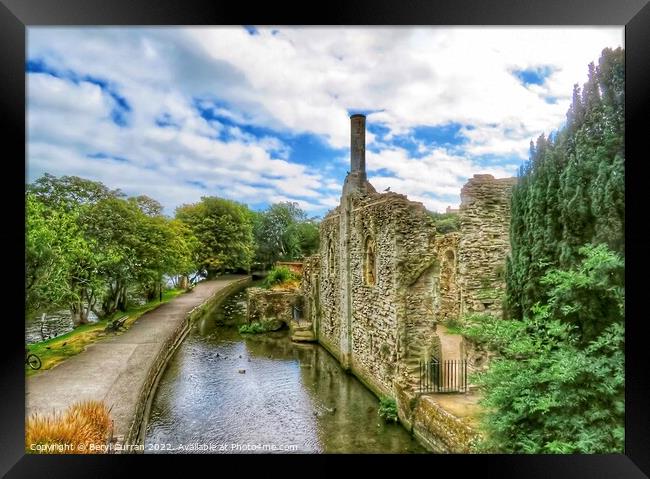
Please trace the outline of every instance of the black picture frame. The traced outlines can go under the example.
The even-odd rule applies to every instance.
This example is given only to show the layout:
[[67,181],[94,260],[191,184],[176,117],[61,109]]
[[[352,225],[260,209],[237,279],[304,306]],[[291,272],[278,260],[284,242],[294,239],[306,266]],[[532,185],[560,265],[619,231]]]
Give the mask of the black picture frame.
[[[332,25],[625,25],[626,83],[626,207],[635,221],[628,221],[626,227],[627,258],[635,258],[626,265],[628,306],[626,330],[626,450],[624,455],[490,455],[354,456],[366,466],[385,467],[390,460],[410,474],[442,474],[451,466],[453,475],[475,468],[483,475],[502,477],[640,478],[650,476],[650,381],[643,324],[646,319],[642,311],[644,260],[647,256],[642,243],[644,188],[643,161],[648,159],[647,148],[641,150],[641,143],[649,133],[650,59],[650,4],[645,0],[507,0],[496,3],[485,0],[411,1],[363,0],[283,7],[273,2],[253,3],[194,0],[137,0],[0,0],[0,93],[5,152],[9,145],[12,153],[5,153],[5,170],[12,165],[13,175],[4,182],[5,211],[13,213],[3,226],[6,247],[4,256],[6,269],[4,291],[8,303],[14,303],[4,316],[1,352],[3,359],[0,387],[3,399],[0,409],[0,471],[8,477],[111,477],[130,470],[134,463],[146,461],[146,468],[164,468],[184,462],[179,456],[97,456],[34,456],[24,454],[25,383],[22,347],[24,336],[22,305],[16,300],[23,292],[18,272],[25,270],[19,252],[24,243],[24,193],[25,168],[21,168],[19,158],[25,158],[25,73],[26,27],[45,25]],[[243,462],[236,458],[219,456],[219,461],[207,467],[247,467],[253,461],[265,462],[267,468],[291,468],[308,474],[320,470],[338,474],[340,461],[349,462],[350,456],[277,457],[257,456]],[[323,461],[327,469],[313,468]],[[195,468],[197,458],[191,457]]]

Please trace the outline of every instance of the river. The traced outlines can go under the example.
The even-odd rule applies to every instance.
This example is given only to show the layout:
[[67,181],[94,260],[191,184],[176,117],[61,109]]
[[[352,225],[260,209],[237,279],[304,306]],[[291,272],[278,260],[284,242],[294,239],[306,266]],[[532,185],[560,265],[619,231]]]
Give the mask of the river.
[[145,433],[145,452],[150,453],[184,452],[229,453],[259,452],[338,453],[412,453],[425,451],[400,424],[387,424],[377,415],[378,399],[354,377],[346,373],[326,350],[315,344],[298,344],[291,342],[286,331],[257,335],[241,336],[236,328],[221,325],[246,314],[245,291],[229,297],[214,314],[196,323],[167,366],[156,391]]
[[[44,316],[34,316],[27,318],[25,325],[25,342],[28,344],[36,343],[63,335],[73,330],[74,326],[72,315],[69,310],[62,310],[57,312],[51,313]],[[97,317],[93,312],[89,312],[88,323],[94,323],[98,321]]]

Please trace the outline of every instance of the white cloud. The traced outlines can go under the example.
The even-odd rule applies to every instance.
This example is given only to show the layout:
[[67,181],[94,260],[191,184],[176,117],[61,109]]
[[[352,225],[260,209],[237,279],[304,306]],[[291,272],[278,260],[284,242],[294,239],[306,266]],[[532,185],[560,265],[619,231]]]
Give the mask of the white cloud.
[[[197,113],[181,95],[143,89],[139,96],[128,97],[136,116],[133,127],[123,129],[109,118],[114,102],[99,86],[85,82],[76,83],[47,74],[28,74],[29,107],[28,116],[28,163],[30,181],[46,172],[58,175],[73,174],[98,180],[131,194],[150,194],[166,204],[168,214],[180,203],[196,201],[203,195],[219,195],[255,204],[269,201],[278,196],[297,199],[307,197],[318,199],[323,196],[318,190],[323,179],[319,173],[309,173],[304,165],[287,161],[288,147],[276,138],[266,136],[259,138],[230,128],[231,140],[218,140],[219,133],[226,128],[217,122],[208,122]],[[161,112],[167,112],[179,128],[159,127],[154,122]],[[124,162],[87,157],[97,153],[129,160]],[[207,190],[202,190],[192,181],[207,185]]]
[[[513,158],[526,158],[529,140],[560,127],[568,107],[573,84],[586,81],[586,63],[597,60],[603,47],[623,46],[623,28],[550,27],[538,28],[295,28],[259,27],[257,35],[249,35],[242,27],[192,28],[28,28],[28,56],[57,68],[104,79],[131,104],[127,127],[116,126],[109,118],[116,101],[97,85],[87,81],[72,82],[41,73],[28,74],[29,175],[32,179],[44,172],[85,175],[134,193],[148,192],[163,202],[169,213],[179,202],[196,201],[200,195],[216,194],[255,204],[282,198],[298,201],[315,212],[336,205],[337,175],[349,162],[337,152],[320,170],[311,170],[306,160],[290,161],[292,148],[287,138],[304,132],[319,135],[333,148],[349,147],[349,110],[369,110],[367,125],[383,124],[390,133],[382,140],[368,131],[367,143],[379,149],[379,153],[368,152],[367,164],[373,182],[421,199],[430,208],[440,210],[449,197],[457,198],[461,184],[475,173],[488,172],[500,177],[513,175]],[[397,135],[408,134],[416,126],[437,126],[457,122],[467,142],[449,150],[418,143],[416,159],[390,141]],[[512,71],[547,66],[553,70],[543,85],[522,85]],[[130,163],[89,160],[85,155],[100,152],[128,159]],[[224,121],[203,119],[194,106],[200,100]],[[158,126],[155,121],[165,114],[176,126]],[[246,131],[247,124],[273,132],[259,135]],[[483,155],[505,158],[502,162],[480,163]],[[191,185],[194,180],[206,184],[207,191]]]

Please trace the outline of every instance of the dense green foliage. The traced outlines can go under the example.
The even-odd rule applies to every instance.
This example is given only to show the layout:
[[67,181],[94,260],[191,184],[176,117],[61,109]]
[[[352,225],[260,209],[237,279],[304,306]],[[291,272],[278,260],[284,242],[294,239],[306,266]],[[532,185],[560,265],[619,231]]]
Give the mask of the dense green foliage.
[[101,183],[75,177],[55,177],[47,174],[26,187],[26,304],[27,314],[69,307],[75,323],[86,323],[91,310],[101,317],[127,309],[129,296],[136,295],[148,301],[158,296],[166,277],[188,274],[196,268],[194,259],[197,242],[190,230],[177,221],[166,218],[161,214],[162,208],[158,202],[145,196],[126,198],[117,190],[110,190]]
[[254,235],[257,246],[256,253],[256,262],[266,267],[273,265],[277,261],[291,261],[313,254],[317,251],[319,243],[319,235],[318,224],[314,218],[308,218],[305,212],[299,208],[297,203],[281,202],[270,205],[266,210],[255,215]]
[[437,232],[443,234],[459,230],[459,218],[457,213],[445,213],[429,212],[430,215],[434,220]]
[[378,415],[387,422],[397,422],[398,420],[397,407],[395,399],[385,396],[380,398],[380,405],[378,411]]
[[295,281],[300,278],[288,268],[285,266],[279,266],[273,268],[266,277],[262,283],[262,287],[267,288],[284,283]]
[[63,210],[51,209],[33,195],[29,194],[26,198],[26,229],[28,233],[26,237],[26,275],[25,279],[26,297],[26,308],[28,312],[43,311],[65,304],[71,294],[67,284],[72,273],[75,258],[79,256],[82,251],[87,249],[87,244],[81,234],[77,219],[77,215]]
[[487,371],[478,376],[477,382],[483,386],[486,411],[483,421],[486,438],[481,445],[486,451],[544,453],[594,453],[623,452],[624,428],[624,124],[624,77],[623,50],[604,49],[597,68],[590,64],[588,81],[581,92],[576,85],[566,126],[548,140],[542,135],[531,148],[531,159],[522,169],[518,184],[513,191],[510,235],[511,251],[506,270],[508,319],[477,315],[466,318],[460,330],[464,335],[498,353]]
[[198,240],[198,259],[201,271],[209,278],[213,277],[217,274],[226,272],[249,271],[253,258],[255,247],[253,232],[253,213],[246,205],[233,201],[216,197],[203,197],[199,203],[179,206],[176,211],[176,218],[188,226]]
[[541,279],[550,268],[571,268],[579,260],[578,249],[586,243],[605,243],[614,251],[624,254],[624,54],[621,48],[615,50],[605,49],[597,67],[590,63],[588,80],[581,92],[577,85],[573,89],[573,102],[567,114],[567,125],[549,138],[540,135],[535,145],[531,142],[531,160],[522,168],[518,185],[513,189],[510,237],[512,250],[506,269],[509,312],[513,318],[522,317],[534,304],[548,293],[548,285],[542,284]]
[[[546,304],[538,303],[524,320],[505,320],[488,315],[476,315],[468,318],[462,330],[465,336],[497,352],[500,356],[492,362],[488,371],[478,375],[477,381],[486,391],[483,403],[488,411],[483,422],[488,439],[480,446],[489,451],[539,453],[600,453],[623,452],[624,436],[624,291],[617,283],[623,268],[622,258],[603,245],[580,248],[585,259],[573,270],[550,270],[542,279],[551,288]],[[599,316],[598,333],[585,335],[576,318],[588,319],[594,311],[594,298],[601,295],[600,304],[608,316]]]
[[239,334],[258,334],[265,333],[269,331],[263,323],[259,322],[253,322],[249,324],[244,324],[239,327]]

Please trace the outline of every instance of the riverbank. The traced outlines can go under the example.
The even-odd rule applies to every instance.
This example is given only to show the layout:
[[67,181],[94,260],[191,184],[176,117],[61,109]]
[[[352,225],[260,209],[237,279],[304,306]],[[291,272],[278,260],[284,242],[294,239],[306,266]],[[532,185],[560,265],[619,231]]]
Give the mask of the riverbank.
[[[35,354],[41,359],[42,365],[40,369],[34,371],[26,364],[26,375],[29,376],[43,372],[84,351],[89,345],[107,338],[123,334],[144,314],[157,308],[186,291],[181,289],[173,289],[164,292],[162,301],[157,300],[129,308],[124,312],[118,312],[98,322],[79,326],[72,331],[48,340],[27,345],[29,353]],[[106,333],[105,329],[109,322],[124,316],[129,316],[124,325],[124,329],[115,333]]]
[[114,421],[114,435],[120,443],[130,444],[137,440],[141,422],[155,381],[175,347],[187,331],[192,318],[199,316],[233,291],[250,281],[249,276],[230,276],[198,284],[191,293],[180,295],[173,300],[141,316],[128,331],[121,335],[108,338],[90,345],[85,351],[61,363],[57,367],[27,378],[26,385],[26,414],[39,413],[49,414],[63,410],[76,401],[90,399],[103,400],[111,409],[111,416]]

